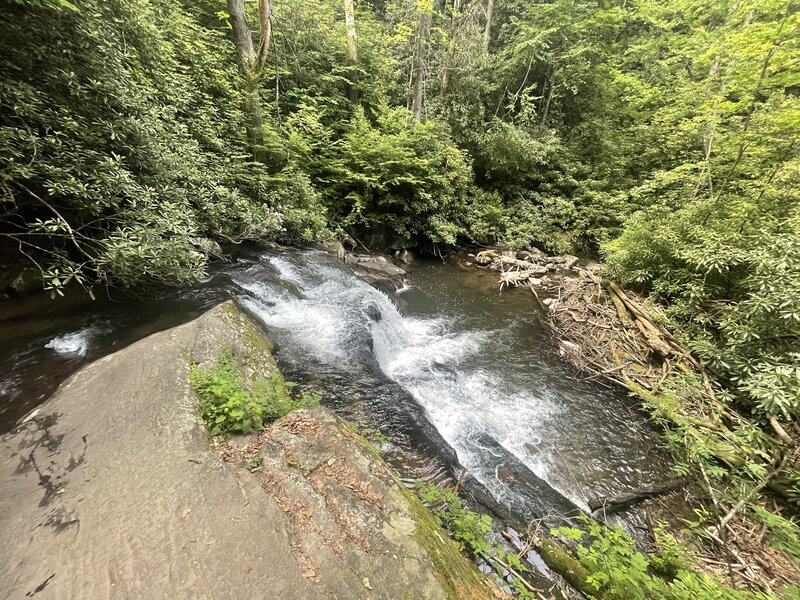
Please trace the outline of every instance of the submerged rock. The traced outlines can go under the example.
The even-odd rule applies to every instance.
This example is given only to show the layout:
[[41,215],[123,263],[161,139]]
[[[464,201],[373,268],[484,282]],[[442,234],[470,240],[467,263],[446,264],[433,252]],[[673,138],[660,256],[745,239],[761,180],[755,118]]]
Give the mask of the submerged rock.
[[268,378],[277,368],[271,354],[272,345],[252,322],[228,301],[189,323],[148,337],[77,371],[34,416],[0,441],[0,524],[4,537],[0,553],[1,596],[12,599],[113,598],[424,598],[489,597],[478,573],[441,531],[433,518],[398,481],[368,444],[323,407],[291,414],[253,440],[229,448],[233,458],[257,445],[263,464],[252,473],[211,454],[188,379],[190,360],[210,367],[227,348],[236,356],[248,381]]

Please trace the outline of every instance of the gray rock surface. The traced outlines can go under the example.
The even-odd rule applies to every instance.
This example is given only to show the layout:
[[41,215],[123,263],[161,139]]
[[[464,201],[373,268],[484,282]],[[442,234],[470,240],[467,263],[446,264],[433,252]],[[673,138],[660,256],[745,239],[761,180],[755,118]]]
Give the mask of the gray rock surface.
[[[275,367],[269,343],[231,303],[223,304],[189,323],[149,337],[85,367],[68,380],[26,423],[0,440],[0,597],[12,599],[179,598],[277,598],[450,598],[455,588],[433,570],[438,547],[420,543],[413,511],[379,459],[371,456],[324,408],[284,418],[264,435],[262,477],[226,462],[211,452],[197,413],[197,403],[187,380],[189,360],[212,365],[224,348],[230,347],[250,379],[265,376]],[[467,567],[462,585],[472,587],[476,571]],[[441,553],[453,550],[443,542]],[[266,485],[263,474],[273,474]]]
[[343,261],[346,253],[345,249],[341,242],[335,239],[330,239],[317,242],[316,247],[321,250]]
[[406,274],[405,270],[397,266],[388,260],[385,256],[379,255],[372,255],[354,254],[348,253],[345,257],[345,262],[349,264],[375,274],[388,277],[400,277]]
[[43,285],[42,280],[42,274],[37,269],[26,267],[19,272],[14,278],[9,287],[14,290],[17,294],[22,296],[31,294],[38,291],[42,290]]

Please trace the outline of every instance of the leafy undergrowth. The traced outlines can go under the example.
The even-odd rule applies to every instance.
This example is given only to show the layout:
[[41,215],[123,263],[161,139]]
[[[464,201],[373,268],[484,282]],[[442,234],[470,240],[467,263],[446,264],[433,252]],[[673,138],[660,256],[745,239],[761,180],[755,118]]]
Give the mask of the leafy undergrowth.
[[[551,534],[562,539],[575,546],[575,552],[580,563],[589,573],[587,580],[588,590],[596,590],[595,598],[606,600],[766,600],[777,598],[772,594],[732,589],[719,579],[704,573],[697,573],[690,566],[690,550],[659,528],[655,529],[656,550],[647,556],[637,550],[633,539],[618,527],[610,528],[585,516],[581,521],[581,528],[563,527],[552,530]],[[789,598],[796,598],[797,588],[783,588],[782,593]]]
[[[537,598],[518,574],[527,570],[516,553],[507,551],[502,545],[491,539],[492,527],[492,520],[489,516],[470,511],[464,507],[454,489],[439,487],[434,484],[420,484],[417,489],[421,500],[432,509],[434,514],[457,542],[462,550],[485,561],[493,570],[496,582],[500,587],[508,587],[515,596],[524,600]],[[511,573],[516,570],[516,575]]]
[[293,389],[297,384],[285,381],[281,374],[276,372],[268,379],[257,380],[248,388],[234,356],[230,350],[225,350],[215,366],[208,370],[195,364],[191,366],[190,381],[195,392],[201,401],[201,415],[210,435],[231,434],[245,434],[255,429],[259,429],[294,410],[319,404],[320,395],[304,391],[293,394]]

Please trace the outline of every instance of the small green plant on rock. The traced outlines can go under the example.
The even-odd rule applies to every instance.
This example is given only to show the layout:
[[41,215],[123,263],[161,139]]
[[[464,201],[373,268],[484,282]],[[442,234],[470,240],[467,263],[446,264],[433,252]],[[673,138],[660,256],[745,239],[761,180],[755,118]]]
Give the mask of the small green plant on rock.
[[235,359],[230,350],[225,350],[213,369],[207,370],[195,364],[191,366],[190,381],[195,392],[201,401],[201,415],[210,435],[231,434],[239,433],[244,434],[260,428],[294,410],[319,404],[320,395],[304,391],[293,397],[291,390],[296,387],[295,383],[285,381],[279,373],[275,373],[267,380],[256,381],[252,386],[253,392],[249,391]]
[[[518,574],[527,570],[517,554],[508,551],[500,544],[491,539],[492,527],[492,520],[490,516],[470,511],[464,507],[456,492],[449,488],[440,487],[433,484],[417,484],[418,493],[423,503],[433,509],[434,514],[452,535],[462,550],[487,562],[493,570],[499,584],[510,588],[518,599],[527,600],[535,597],[521,581]],[[511,574],[508,567],[517,572]],[[513,579],[505,579],[510,573]]]

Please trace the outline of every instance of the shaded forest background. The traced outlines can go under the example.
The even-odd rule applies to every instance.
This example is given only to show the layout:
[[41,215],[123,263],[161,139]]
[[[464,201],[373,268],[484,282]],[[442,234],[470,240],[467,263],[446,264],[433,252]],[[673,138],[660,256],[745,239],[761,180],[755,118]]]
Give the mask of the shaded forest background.
[[[0,8],[0,253],[6,266],[25,260],[55,296],[70,286],[180,284],[201,277],[216,239],[269,239],[293,243],[335,236],[377,234],[438,254],[468,244],[577,253],[602,258],[608,276],[664,305],[666,323],[715,377],[716,394],[768,432],[770,419],[794,423],[800,411],[800,19],[794,0],[373,0],[283,0],[251,2],[208,0],[7,0]],[[243,54],[233,8],[239,7],[252,31],[250,56]],[[748,429],[746,444],[767,458],[767,442]],[[787,497],[800,501],[800,471],[792,469]],[[764,476],[751,464],[751,479]]]

